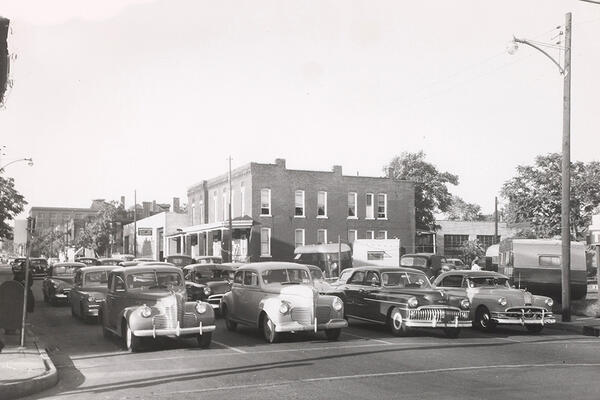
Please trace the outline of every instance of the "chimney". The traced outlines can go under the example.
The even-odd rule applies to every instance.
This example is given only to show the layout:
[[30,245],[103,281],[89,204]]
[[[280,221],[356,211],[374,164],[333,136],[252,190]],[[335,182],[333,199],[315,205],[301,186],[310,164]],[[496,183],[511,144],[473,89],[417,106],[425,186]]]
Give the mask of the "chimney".
[[172,211],[176,213],[179,213],[180,211],[180,199],[177,197],[173,197],[172,204]]
[[334,165],[332,169],[333,173],[338,176],[341,176],[342,174],[342,166],[338,165]]
[[279,167],[283,169],[286,169],[286,160],[282,158],[278,158],[275,160],[275,164]]
[[143,212],[144,217],[146,217],[150,216],[151,207],[152,203],[150,202],[142,202]]
[[121,204],[124,208],[125,206],[125,196],[121,196],[120,201]]
[[157,205],[156,200],[153,200],[152,203],[152,213],[154,213],[158,211],[157,209]]

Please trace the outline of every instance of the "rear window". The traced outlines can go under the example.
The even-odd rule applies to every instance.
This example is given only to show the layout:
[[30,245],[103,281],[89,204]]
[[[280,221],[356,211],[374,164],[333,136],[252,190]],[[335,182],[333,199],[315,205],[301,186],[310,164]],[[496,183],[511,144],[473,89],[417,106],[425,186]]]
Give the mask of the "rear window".
[[93,272],[89,272],[85,274],[84,281],[84,286],[102,286],[107,285],[108,281],[108,271],[95,271]]

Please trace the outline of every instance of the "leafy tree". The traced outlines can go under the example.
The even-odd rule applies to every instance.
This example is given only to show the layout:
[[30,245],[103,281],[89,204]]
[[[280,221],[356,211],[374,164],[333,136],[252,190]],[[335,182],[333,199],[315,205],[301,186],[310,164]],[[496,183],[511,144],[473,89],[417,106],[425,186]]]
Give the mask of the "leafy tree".
[[[0,175],[0,240],[5,239],[13,240],[13,232],[12,227],[8,225],[8,221],[13,220],[15,216],[23,212],[24,207],[27,203],[22,195],[14,187],[14,178],[6,178]],[[0,168],[0,174],[4,171]]]
[[452,196],[452,203],[447,212],[446,212],[448,220],[477,221],[481,221],[485,219],[485,216],[481,212],[481,206],[474,204],[465,202],[463,199],[457,196]]
[[386,176],[396,179],[414,181],[415,183],[415,216],[417,229],[426,230],[435,230],[435,214],[447,212],[452,204],[452,196],[448,190],[447,184],[458,185],[458,176],[447,172],[441,172],[432,164],[425,160],[425,154],[422,150],[416,153],[403,152],[400,156],[395,156],[385,168]]
[[[502,195],[509,200],[506,217],[509,222],[528,222],[535,236],[541,238],[548,238],[561,234],[561,154],[553,153],[536,157],[534,166],[517,166],[517,175],[504,183],[502,190]],[[582,234],[591,223],[591,218],[595,210],[600,204],[600,162],[578,162],[571,163],[571,202],[570,219],[573,239],[583,239]]]
[[81,233],[76,238],[74,242],[75,247],[93,248],[98,254],[107,254],[110,247],[110,241],[114,226],[111,225],[116,221],[121,220],[126,218],[126,212],[122,205],[114,201],[105,204],[99,209],[94,219],[87,223]]
[[58,256],[59,252],[63,250],[66,244],[66,237],[64,232],[49,230],[51,231],[35,232],[31,239],[31,256],[38,257],[42,255],[48,257],[54,257]]
[[462,258],[467,265],[468,265],[477,257],[481,259],[485,256],[485,251],[478,240],[471,240],[463,242],[460,248],[462,254]]

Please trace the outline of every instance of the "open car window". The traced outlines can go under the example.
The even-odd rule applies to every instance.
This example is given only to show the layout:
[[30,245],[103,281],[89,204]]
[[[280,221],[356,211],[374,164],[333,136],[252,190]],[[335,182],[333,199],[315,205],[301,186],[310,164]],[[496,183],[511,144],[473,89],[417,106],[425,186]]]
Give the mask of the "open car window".
[[410,288],[431,288],[431,285],[425,274],[420,273],[402,272],[386,272],[382,274],[382,280],[383,286],[387,287]]

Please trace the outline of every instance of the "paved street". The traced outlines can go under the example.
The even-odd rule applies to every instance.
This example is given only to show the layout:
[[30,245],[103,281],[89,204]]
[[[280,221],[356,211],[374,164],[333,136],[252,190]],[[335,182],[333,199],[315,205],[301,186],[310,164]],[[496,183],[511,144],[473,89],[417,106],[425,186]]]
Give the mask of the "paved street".
[[339,342],[326,342],[323,334],[288,336],[280,343],[268,346],[255,329],[241,328],[236,332],[228,332],[220,318],[210,350],[196,349],[194,340],[181,341],[165,340],[140,353],[129,354],[122,351],[117,340],[104,340],[99,326],[73,319],[68,306],[54,307],[42,303],[41,281],[35,281],[36,310],[31,318],[32,329],[47,346],[51,357],[59,370],[60,383],[54,388],[29,399],[124,399],[128,398],[189,399],[223,397],[241,399],[327,398],[332,399],[370,398],[445,399],[536,399],[597,399],[600,383],[597,378],[600,371],[600,339],[577,335],[554,329],[547,329],[540,335],[532,335],[519,328],[501,329],[491,336],[467,329],[458,339],[448,339],[440,333],[423,330],[408,338],[394,337],[384,329],[360,323],[344,330]]

